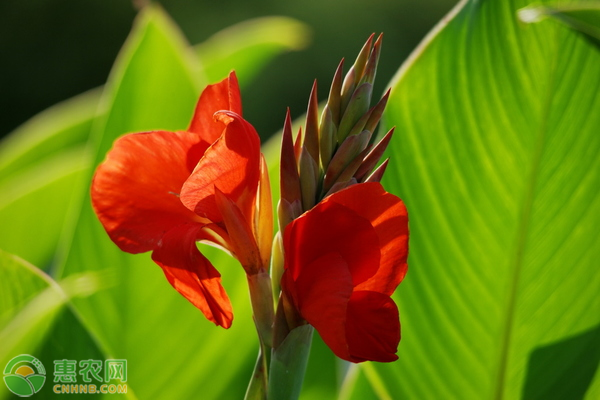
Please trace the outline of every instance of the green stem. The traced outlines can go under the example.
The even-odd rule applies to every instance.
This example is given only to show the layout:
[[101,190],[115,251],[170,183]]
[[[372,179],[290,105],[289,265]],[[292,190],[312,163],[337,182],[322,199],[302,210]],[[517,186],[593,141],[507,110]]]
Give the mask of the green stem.
[[268,374],[270,364],[273,330],[274,310],[270,275],[262,268],[257,274],[247,275],[251,302],[254,320],[259,339],[260,351],[255,368],[246,393],[245,400],[267,400]]
[[244,399],[247,400],[266,400],[267,396],[268,378],[266,357],[264,357],[263,347],[262,345],[256,362],[253,374],[248,386]]
[[297,400],[299,397],[308,361],[314,328],[310,325],[306,324],[292,329],[280,345],[274,349],[270,367],[268,391],[268,398],[272,400]]
[[272,345],[272,336],[274,316],[274,309],[270,275],[262,268],[257,274],[247,275],[251,302],[253,313],[255,323],[261,343],[268,347],[269,352]]

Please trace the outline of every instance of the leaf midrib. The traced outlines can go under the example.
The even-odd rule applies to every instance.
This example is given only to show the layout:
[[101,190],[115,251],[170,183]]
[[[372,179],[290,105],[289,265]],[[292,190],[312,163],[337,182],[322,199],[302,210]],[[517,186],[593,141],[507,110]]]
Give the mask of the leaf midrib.
[[518,290],[524,262],[524,258],[531,226],[531,216],[535,195],[535,191],[540,173],[541,163],[548,132],[548,124],[553,97],[556,92],[556,77],[559,45],[558,36],[558,30],[554,28],[553,43],[553,48],[551,52],[551,65],[548,74],[547,87],[543,99],[540,115],[540,122],[534,145],[531,167],[525,189],[518,225],[513,257],[509,265],[509,272],[511,276],[509,280],[508,301],[502,327],[501,340],[496,387],[494,391],[494,399],[499,400],[503,399],[506,379],[506,372],[508,364],[518,297]]

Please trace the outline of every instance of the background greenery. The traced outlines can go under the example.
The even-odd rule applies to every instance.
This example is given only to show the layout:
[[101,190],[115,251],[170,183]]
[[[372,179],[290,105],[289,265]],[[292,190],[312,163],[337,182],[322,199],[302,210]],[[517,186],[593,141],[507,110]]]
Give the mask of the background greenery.
[[[395,294],[401,313],[403,338],[397,363],[349,365],[336,359],[317,337],[313,347],[302,399],[426,399],[599,398],[600,345],[600,140],[600,54],[596,43],[577,21],[596,24],[598,3],[586,3],[575,12],[565,5],[560,13],[544,12],[550,18],[518,20],[519,10],[530,5],[526,0],[462,1],[415,51],[394,77],[383,128],[398,127],[388,153],[392,160],[383,185],[406,201],[410,215],[411,241],[408,276]],[[185,128],[201,87],[233,66],[239,69],[245,106],[267,109],[268,119],[282,119],[286,105],[298,99],[301,114],[314,75],[305,79],[275,62],[301,55],[300,71],[314,68],[327,58],[307,55],[310,50],[273,57],[303,45],[307,27],[291,19],[265,19],[190,46],[174,21],[160,8],[149,8],[139,15],[107,78],[84,88],[104,86],[49,109],[21,126],[0,144],[0,330],[0,366],[20,352],[38,356],[50,371],[54,359],[127,358],[129,398],[242,398],[257,351],[243,272],[227,255],[206,249],[221,272],[237,316],[230,331],[216,328],[170,287],[148,255],[123,254],[110,242],[91,210],[88,193],[91,174],[117,136],[132,130]],[[375,20],[395,19],[376,1],[367,33],[354,26],[329,30],[332,13],[312,28],[314,43],[330,41],[322,96],[340,56],[352,59],[369,32],[383,30]],[[384,70],[397,70],[402,60],[388,61],[404,52],[404,42],[386,33],[379,82],[382,88],[388,83]],[[278,140],[267,142],[264,148],[275,185]],[[286,90],[284,104],[252,91],[267,87]],[[241,20],[241,6],[225,16]],[[303,85],[302,93],[291,95],[291,84]],[[48,383],[38,397],[50,397]],[[368,6],[347,2],[363,13]],[[10,395],[0,384],[0,399]],[[343,54],[334,54],[344,46],[350,49]]]
[[[218,2],[193,0],[161,0],[157,2],[169,13],[192,44],[200,43],[220,30],[251,18],[279,15],[295,18],[306,24],[310,32],[300,47],[303,51],[286,54],[266,65],[264,72],[251,81],[244,92],[246,117],[254,124],[264,139],[282,127],[286,107],[291,107],[292,116],[299,116],[304,112],[312,83],[316,77],[322,84],[320,92],[325,96],[334,68],[342,57],[354,57],[358,43],[363,43],[372,32],[383,32],[391,45],[384,51],[375,93],[381,93],[396,69],[432,26],[455,4],[456,0],[378,0],[374,1],[346,0],[319,1],[227,0]],[[0,1],[0,49],[2,56],[0,67],[0,87],[3,94],[0,99],[0,136],[4,136],[34,114],[58,102],[104,84],[116,56],[129,31],[136,12],[130,0],[30,0],[30,1]]]

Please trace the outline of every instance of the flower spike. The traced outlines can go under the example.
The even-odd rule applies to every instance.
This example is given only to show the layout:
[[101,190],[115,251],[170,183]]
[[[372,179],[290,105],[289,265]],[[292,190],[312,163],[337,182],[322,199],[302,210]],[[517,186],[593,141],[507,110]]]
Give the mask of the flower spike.
[[[291,164],[295,162],[299,177],[303,212],[310,209],[334,189],[338,190],[361,180],[372,171],[379,159],[373,160],[378,153],[374,153],[366,160],[369,151],[365,151],[372,143],[374,132],[381,118],[389,97],[389,90],[375,106],[370,106],[375,73],[381,49],[382,34],[375,41],[374,34],[369,37],[351,68],[342,80],[342,76],[344,61],[340,62],[333,77],[327,102],[324,107],[319,121],[317,117],[317,82],[313,84],[308,104],[304,139],[300,130],[294,144],[294,156],[290,153],[291,129],[291,122],[288,115],[284,126],[284,144],[282,148],[281,174],[282,180],[282,199],[288,200],[279,204],[280,224],[284,219],[286,224],[291,220],[293,200],[288,198],[289,187],[296,186]],[[374,146],[379,150],[383,146]],[[354,177],[357,172],[361,177]]]
[[[322,111],[320,121],[316,125],[316,82],[311,93],[307,114],[304,142],[299,134],[292,152],[291,124],[287,113],[282,150],[282,199],[279,206],[281,232],[277,235],[273,246],[278,256],[273,268],[274,277],[281,285],[275,325],[274,359],[283,360],[292,345],[287,342],[300,334],[307,324],[312,325],[335,354],[341,358],[356,363],[370,360],[384,362],[394,361],[400,338],[400,324],[397,306],[390,297],[407,272],[408,220],[406,209],[401,199],[385,191],[379,182],[388,164],[388,159],[377,167],[392,137],[393,129],[375,144],[373,138],[389,97],[389,90],[375,105],[371,107],[372,90],[383,37],[371,35],[342,81],[343,60],[339,65],[334,76],[327,102]],[[290,185],[295,183],[295,166],[298,172],[302,210],[295,217],[289,200]],[[272,375],[281,371],[271,368]],[[283,182],[288,175],[290,182]],[[279,357],[279,345],[283,348]],[[274,379],[286,379],[277,375]]]

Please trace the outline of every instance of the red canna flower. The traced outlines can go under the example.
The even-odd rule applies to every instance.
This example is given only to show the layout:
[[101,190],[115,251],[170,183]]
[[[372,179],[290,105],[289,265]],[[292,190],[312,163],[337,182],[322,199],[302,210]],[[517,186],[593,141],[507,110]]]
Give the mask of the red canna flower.
[[237,78],[233,72],[224,81],[207,87],[201,95],[188,130],[175,132],[157,131],[129,134],[118,138],[95,174],[91,191],[93,208],[111,239],[124,251],[131,253],[153,252],[151,257],[163,270],[170,284],[194,305],[211,321],[226,328],[231,325],[233,317],[231,304],[221,283],[220,274],[196,247],[196,241],[207,241],[222,247],[231,252],[242,264],[249,275],[263,268],[269,256],[265,236],[270,241],[268,217],[260,227],[256,224],[261,204],[270,204],[267,173],[260,151],[260,139],[252,126],[241,117],[241,101]]
[[390,297],[407,272],[408,232],[408,220],[405,206],[399,198],[385,191],[379,183],[364,183],[351,186],[324,199],[313,208],[289,224],[284,232],[285,270],[282,279],[282,289],[301,317],[316,328],[325,342],[339,358],[353,362],[372,361],[389,362],[397,359],[396,353],[400,338],[400,324],[397,306]]

